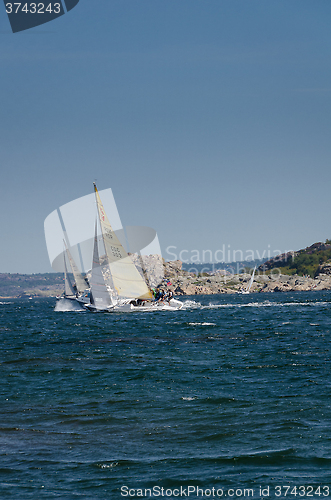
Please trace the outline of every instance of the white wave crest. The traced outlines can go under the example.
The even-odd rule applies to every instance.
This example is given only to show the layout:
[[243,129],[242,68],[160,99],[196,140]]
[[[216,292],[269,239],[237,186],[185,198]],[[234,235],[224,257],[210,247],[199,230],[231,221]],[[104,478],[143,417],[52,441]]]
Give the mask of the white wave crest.
[[116,467],[118,464],[118,462],[112,462],[114,463],[107,464],[103,464],[97,465],[102,469],[110,469]]
[[189,325],[194,326],[216,326],[216,324],[215,323],[203,322],[190,322]]

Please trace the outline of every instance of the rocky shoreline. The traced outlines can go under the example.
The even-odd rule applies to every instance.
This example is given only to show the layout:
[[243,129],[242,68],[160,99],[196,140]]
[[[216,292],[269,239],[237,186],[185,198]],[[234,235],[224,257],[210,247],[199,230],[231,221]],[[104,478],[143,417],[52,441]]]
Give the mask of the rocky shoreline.
[[[251,274],[230,275],[219,272],[205,276],[197,276],[188,272],[182,271],[182,265],[181,261],[165,262],[165,279],[163,288],[171,289],[175,295],[225,294],[238,293],[242,288],[246,288],[251,278]],[[315,278],[309,276],[285,275],[279,273],[267,274],[263,271],[259,271],[255,274],[255,278],[250,292],[283,292],[300,291],[327,290],[331,289],[331,263],[327,263],[322,266]],[[172,285],[166,285],[166,280],[170,281]]]
[[[219,270],[209,274],[199,275],[183,270],[181,261],[165,262],[150,255],[145,276],[153,288],[159,286],[164,289],[172,290],[176,296],[187,295],[195,295],[228,294],[237,293],[248,285],[251,277],[250,273],[233,275],[225,271]],[[331,290],[331,262],[325,262],[318,270],[315,277],[294,275],[287,275],[273,272],[269,274],[264,270],[257,270],[251,291],[253,293],[304,291]],[[6,274],[0,274],[0,299],[27,297],[54,297],[63,294],[64,281],[62,273],[47,273],[38,275]],[[137,261],[136,266],[140,267]]]

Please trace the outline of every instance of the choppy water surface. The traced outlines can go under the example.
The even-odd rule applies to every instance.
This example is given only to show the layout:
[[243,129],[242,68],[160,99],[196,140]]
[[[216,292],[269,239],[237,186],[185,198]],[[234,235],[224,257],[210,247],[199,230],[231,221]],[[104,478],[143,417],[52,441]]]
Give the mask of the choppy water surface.
[[[0,304],[1,372],[1,432],[0,497],[18,499],[81,499],[138,498],[141,490],[157,487],[152,494],[170,498],[178,498],[177,491],[184,498],[189,486],[201,488],[205,498],[213,487],[220,490],[214,498],[244,496],[244,488],[252,488],[254,498],[260,498],[259,488],[269,488],[269,498],[326,498],[331,484],[331,381],[330,370],[331,292],[299,292],[226,296],[206,296],[183,298],[185,309],[177,312],[114,314],[79,312],[55,312],[55,299],[3,300]],[[276,488],[291,485],[291,490]],[[190,498],[198,498],[190,489]]]

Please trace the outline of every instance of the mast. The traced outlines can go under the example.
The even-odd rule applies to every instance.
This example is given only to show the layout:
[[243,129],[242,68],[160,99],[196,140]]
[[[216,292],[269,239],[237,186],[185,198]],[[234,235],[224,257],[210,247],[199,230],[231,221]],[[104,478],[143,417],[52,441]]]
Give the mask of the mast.
[[107,259],[114,288],[118,296],[124,298],[133,298],[152,299],[153,295],[131,259],[120,242],[110,223],[106,214],[95,183],[93,182],[101,231]]

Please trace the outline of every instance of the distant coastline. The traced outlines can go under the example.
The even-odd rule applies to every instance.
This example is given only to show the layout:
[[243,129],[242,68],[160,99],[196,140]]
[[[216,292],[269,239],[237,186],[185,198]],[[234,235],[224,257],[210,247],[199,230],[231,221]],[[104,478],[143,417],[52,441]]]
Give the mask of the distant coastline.
[[[226,294],[235,293],[247,285],[251,277],[252,268],[258,265],[251,292],[279,292],[294,291],[327,290],[331,289],[331,240],[326,240],[325,243],[319,242],[298,251],[279,255],[269,260],[263,260],[248,262],[223,263],[211,264],[184,263],[180,260],[165,262],[160,256],[152,255],[143,258],[145,267],[154,277],[154,282],[158,284],[159,266],[163,267],[164,278],[160,286],[171,290],[177,295]],[[0,299],[27,297],[55,297],[62,294],[64,287],[64,277],[62,273],[25,274],[11,273],[0,273]],[[141,273],[141,260],[136,254],[132,254],[132,258]]]
[[42,297],[55,297],[63,292],[64,280],[62,273],[23,274],[15,273],[0,273],[0,299],[14,298],[35,296]]
[[[223,275],[205,276],[193,276],[189,273],[182,271],[175,274],[168,275],[169,285],[164,281],[161,285],[162,288],[172,290],[176,296],[187,295],[197,295],[230,294],[236,293],[249,282],[251,275],[244,273],[225,278]],[[63,294],[63,276],[56,273],[50,273],[47,275],[43,274],[39,282],[38,275],[26,275],[0,274],[1,285],[0,288],[0,300],[13,298],[44,297],[55,297]],[[320,275],[316,278],[297,276],[299,275],[265,275],[261,274],[256,276],[251,289],[251,293],[257,292],[261,293],[272,292],[305,291],[331,290],[331,275]]]
[[[197,275],[183,270],[181,260],[164,263],[165,279],[161,284],[162,288],[172,290],[175,295],[197,295],[228,294],[236,293],[243,287],[247,285],[251,277],[251,273],[244,273],[232,275],[220,270],[212,274]],[[0,299],[32,297],[55,297],[63,293],[64,279],[62,273],[52,273],[27,275],[2,273],[0,277]],[[273,292],[327,290],[331,289],[331,264],[326,264],[319,274],[315,277],[305,276],[266,273],[262,271],[257,272],[251,291],[260,293]]]

